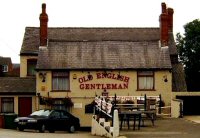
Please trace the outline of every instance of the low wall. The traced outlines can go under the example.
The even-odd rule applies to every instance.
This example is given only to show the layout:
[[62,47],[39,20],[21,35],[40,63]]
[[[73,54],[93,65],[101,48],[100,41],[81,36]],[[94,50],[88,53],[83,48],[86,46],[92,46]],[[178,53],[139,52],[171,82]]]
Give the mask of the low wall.
[[172,99],[176,99],[176,96],[200,96],[200,92],[172,92]]
[[182,117],[182,112],[180,111],[183,111],[183,101],[179,99],[172,99],[171,106],[171,117],[177,118]]

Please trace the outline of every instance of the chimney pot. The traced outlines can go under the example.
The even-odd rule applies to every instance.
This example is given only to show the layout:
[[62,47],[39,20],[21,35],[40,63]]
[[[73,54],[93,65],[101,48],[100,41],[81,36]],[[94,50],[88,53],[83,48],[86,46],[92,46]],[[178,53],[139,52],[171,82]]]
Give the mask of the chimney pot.
[[42,3],[42,9],[46,9],[46,4],[44,3]]
[[166,4],[163,2],[161,5],[162,9],[162,13],[166,13]]

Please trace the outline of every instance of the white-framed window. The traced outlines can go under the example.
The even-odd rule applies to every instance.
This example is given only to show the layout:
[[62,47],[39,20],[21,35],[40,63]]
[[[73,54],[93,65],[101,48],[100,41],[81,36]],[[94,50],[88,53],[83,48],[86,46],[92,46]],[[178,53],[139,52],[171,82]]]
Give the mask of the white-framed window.
[[14,113],[14,98],[12,97],[2,97],[1,100],[1,112],[4,113]]
[[70,89],[69,76],[69,72],[67,71],[63,72],[52,72],[52,90],[55,91],[69,91]]
[[154,71],[138,71],[137,74],[137,90],[154,90]]
[[2,65],[2,72],[8,72],[8,65]]

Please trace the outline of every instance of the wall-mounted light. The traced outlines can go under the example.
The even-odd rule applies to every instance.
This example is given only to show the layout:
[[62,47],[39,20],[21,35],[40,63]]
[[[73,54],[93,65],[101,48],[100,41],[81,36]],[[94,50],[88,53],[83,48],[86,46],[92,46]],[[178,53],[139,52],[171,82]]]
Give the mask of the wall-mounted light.
[[46,80],[46,72],[41,72],[40,71],[39,76],[42,80],[42,82],[45,82]]
[[122,75],[121,77],[120,70],[118,76],[117,74],[117,79],[121,79]]
[[108,97],[108,92],[105,88],[103,92],[102,91],[102,96]]
[[106,78],[108,74],[106,70],[103,70],[105,71],[101,74]]
[[77,79],[77,74],[73,74],[73,79]]
[[163,78],[164,82],[168,82],[167,75],[163,76]]
[[37,96],[40,97],[40,93],[37,93]]
[[88,74],[88,79],[91,80],[93,79],[93,77],[90,73],[89,71]]

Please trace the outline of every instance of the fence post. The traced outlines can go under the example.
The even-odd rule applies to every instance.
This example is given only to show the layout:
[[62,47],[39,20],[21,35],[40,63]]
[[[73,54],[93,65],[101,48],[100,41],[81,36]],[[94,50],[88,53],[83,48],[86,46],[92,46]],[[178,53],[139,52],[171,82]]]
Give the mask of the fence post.
[[180,116],[178,117],[182,118],[183,116],[183,105],[182,100],[179,104],[180,112]]
[[114,123],[113,124],[114,120],[114,112],[116,105],[116,93],[114,97],[114,102],[112,108],[111,112],[112,110],[112,127]]
[[145,93],[144,98],[144,110],[146,110],[147,106],[147,97]]
[[161,105],[162,107],[161,103],[162,105],[161,101],[162,103],[161,93],[159,96],[160,101],[159,102],[159,111],[158,111],[160,115],[161,113]]
[[115,138],[119,136],[119,121],[118,110],[114,110],[114,117],[113,115],[114,122],[112,126],[113,126],[113,138]]
[[117,98],[115,93],[114,102],[114,106],[116,106],[116,98]]

